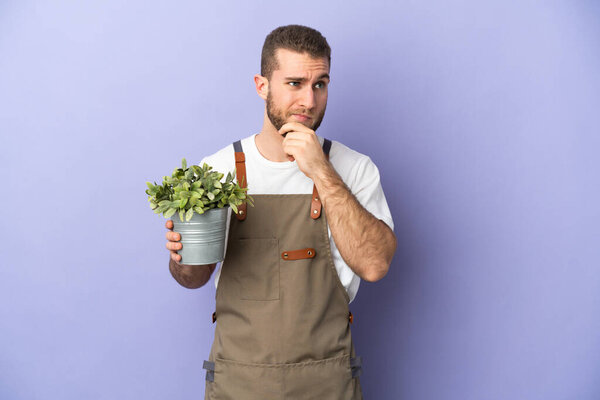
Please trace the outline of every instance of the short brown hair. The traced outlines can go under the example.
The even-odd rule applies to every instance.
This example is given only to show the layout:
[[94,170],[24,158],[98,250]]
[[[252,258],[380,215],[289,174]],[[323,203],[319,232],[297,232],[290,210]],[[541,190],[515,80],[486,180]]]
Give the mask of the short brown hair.
[[286,49],[300,53],[307,53],[311,56],[317,58],[323,57],[328,59],[329,66],[331,63],[331,50],[325,38],[316,30],[312,28],[300,25],[289,25],[279,27],[272,31],[266,38],[262,49],[261,62],[261,75],[270,80],[272,72],[278,68],[277,60],[275,54],[277,49],[281,48]]

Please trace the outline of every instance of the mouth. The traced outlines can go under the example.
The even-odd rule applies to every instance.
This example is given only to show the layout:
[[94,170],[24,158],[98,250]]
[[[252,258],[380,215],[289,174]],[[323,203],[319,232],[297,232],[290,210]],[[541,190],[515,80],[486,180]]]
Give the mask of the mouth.
[[301,121],[306,121],[312,119],[312,118],[306,115],[300,114],[292,114],[294,115],[292,116]]

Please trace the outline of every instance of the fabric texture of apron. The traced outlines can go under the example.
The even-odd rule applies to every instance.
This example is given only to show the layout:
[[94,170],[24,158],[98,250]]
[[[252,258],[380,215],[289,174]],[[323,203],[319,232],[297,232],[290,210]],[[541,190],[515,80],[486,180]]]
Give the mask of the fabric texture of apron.
[[[332,259],[326,217],[314,187],[313,194],[275,195],[253,195],[254,207],[242,208],[240,213],[231,218],[226,257],[223,263],[216,295],[215,336],[209,358],[203,365],[206,370],[206,385],[205,400],[263,400],[308,399],[353,400],[363,399],[359,378],[361,371],[361,359],[355,355],[350,328],[352,317],[348,307],[349,297],[339,278]],[[236,152],[236,175],[238,180],[245,187],[245,161],[240,141],[233,144]],[[331,142],[325,139],[324,152],[328,155]]]

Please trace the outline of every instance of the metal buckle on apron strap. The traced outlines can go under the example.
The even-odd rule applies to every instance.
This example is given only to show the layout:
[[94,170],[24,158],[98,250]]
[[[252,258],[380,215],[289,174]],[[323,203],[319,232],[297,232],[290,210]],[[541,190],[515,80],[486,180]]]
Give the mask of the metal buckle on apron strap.
[[354,358],[350,358],[350,365],[352,373],[352,378],[358,377],[361,375],[362,371],[362,360],[360,356],[358,356]]
[[349,313],[349,320],[352,325],[353,322],[353,315],[350,311]]
[[313,258],[315,257],[316,253],[315,249],[311,248],[307,248],[303,249],[286,251],[282,252],[281,255],[282,259],[287,260],[295,260]]
[[317,219],[320,217],[321,213],[322,206],[316,186],[314,184],[313,191],[311,205],[311,218],[313,219]]
[[216,310],[214,313],[213,311],[212,318],[212,322],[215,323],[217,319]]
[[203,364],[203,369],[207,369],[205,381],[206,380],[207,381],[214,382],[215,363],[205,360]]

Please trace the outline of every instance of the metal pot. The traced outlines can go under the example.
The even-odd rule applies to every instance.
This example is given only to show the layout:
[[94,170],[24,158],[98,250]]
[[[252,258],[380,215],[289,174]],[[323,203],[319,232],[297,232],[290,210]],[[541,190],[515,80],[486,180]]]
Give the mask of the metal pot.
[[178,254],[182,257],[179,263],[187,265],[202,265],[211,264],[224,260],[226,225],[229,207],[217,208],[208,210],[201,214],[194,213],[191,219],[188,221],[181,222],[178,211],[170,218],[173,222],[173,231],[179,233],[181,236],[182,249],[178,250]]

